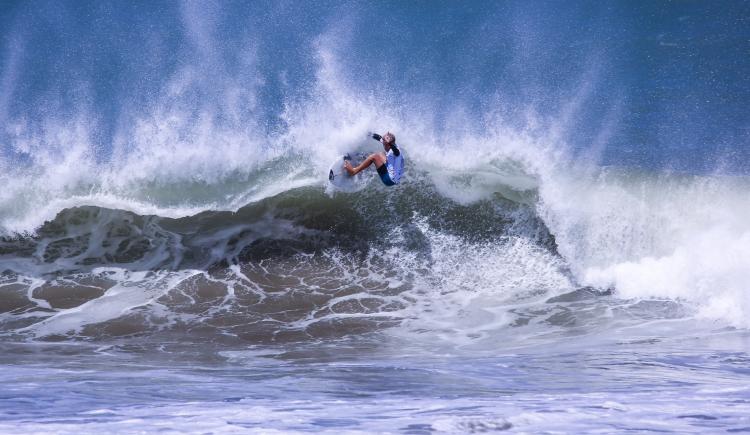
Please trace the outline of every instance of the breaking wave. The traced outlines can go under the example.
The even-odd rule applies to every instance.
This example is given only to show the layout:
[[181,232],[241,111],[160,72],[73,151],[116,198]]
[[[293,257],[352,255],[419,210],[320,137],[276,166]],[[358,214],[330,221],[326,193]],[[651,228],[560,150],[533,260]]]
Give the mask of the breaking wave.
[[[512,329],[518,342],[547,334],[591,333],[610,326],[696,316],[745,328],[750,310],[750,202],[746,201],[750,180],[731,171],[678,171],[660,165],[602,164],[605,146],[617,135],[622,103],[618,98],[591,124],[592,110],[609,70],[596,55],[541,101],[548,111],[517,104],[513,97],[535,100],[542,90],[515,96],[495,89],[472,104],[459,97],[465,88],[456,85],[448,106],[435,89],[412,92],[388,88],[345,55],[356,48],[351,23],[361,18],[354,11],[332,24],[311,23],[315,42],[292,51],[299,41],[266,41],[250,29],[225,42],[215,36],[226,16],[220,9],[182,3],[176,19],[185,36],[175,45],[153,33],[143,50],[130,47],[122,56],[144,56],[152,62],[134,62],[120,77],[104,100],[117,108],[109,112],[96,103],[100,82],[83,71],[34,92],[20,79],[28,46],[23,37],[5,39],[0,96],[3,150],[0,162],[0,272],[0,329],[9,338],[90,339],[138,336],[261,342],[316,339],[388,331],[479,346]],[[403,184],[390,190],[373,181],[364,191],[353,194],[326,191],[327,165],[346,150],[375,150],[364,134],[374,128],[395,131],[408,162]],[[281,51],[305,68],[268,67]],[[574,133],[584,125],[589,133],[586,147]],[[535,44],[525,40],[517,55]]]

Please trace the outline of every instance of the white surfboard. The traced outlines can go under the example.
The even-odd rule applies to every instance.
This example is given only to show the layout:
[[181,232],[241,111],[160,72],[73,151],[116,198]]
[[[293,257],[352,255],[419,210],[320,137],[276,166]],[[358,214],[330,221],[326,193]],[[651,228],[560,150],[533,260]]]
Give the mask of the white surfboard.
[[358,152],[351,152],[337,158],[330,167],[328,174],[329,186],[337,191],[350,192],[355,192],[363,189],[371,182],[374,176],[372,172],[367,170],[362,171],[354,176],[350,176],[344,168],[344,161],[348,159],[354,168],[367,158],[369,154]]

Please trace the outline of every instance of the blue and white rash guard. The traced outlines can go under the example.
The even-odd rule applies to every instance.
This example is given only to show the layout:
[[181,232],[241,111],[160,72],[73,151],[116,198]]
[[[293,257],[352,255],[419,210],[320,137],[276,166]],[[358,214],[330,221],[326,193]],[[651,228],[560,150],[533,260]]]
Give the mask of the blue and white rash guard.
[[404,161],[403,157],[400,151],[398,151],[398,154],[394,154],[394,148],[391,148],[386,154],[386,166],[389,176],[393,183],[398,184],[403,173]]

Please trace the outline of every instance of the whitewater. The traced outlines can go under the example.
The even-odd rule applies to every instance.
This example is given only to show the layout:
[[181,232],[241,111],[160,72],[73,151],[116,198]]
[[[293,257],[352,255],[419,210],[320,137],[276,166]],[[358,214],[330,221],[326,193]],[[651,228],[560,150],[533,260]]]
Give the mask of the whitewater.
[[[0,7],[0,361],[1,433],[485,433],[750,432],[750,177],[748,137],[749,3],[539,3],[403,4],[178,2],[9,2]],[[376,178],[357,193],[337,192],[327,184],[328,164],[345,152],[378,150],[367,131],[394,132],[407,163],[401,184],[388,189]]]

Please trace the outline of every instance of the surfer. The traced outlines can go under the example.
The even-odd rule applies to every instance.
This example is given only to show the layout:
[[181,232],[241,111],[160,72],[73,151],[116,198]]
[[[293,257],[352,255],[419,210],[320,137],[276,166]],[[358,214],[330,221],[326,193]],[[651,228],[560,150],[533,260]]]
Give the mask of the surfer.
[[344,168],[350,176],[354,176],[374,163],[378,173],[383,183],[387,186],[392,186],[399,183],[403,170],[404,162],[401,153],[396,144],[396,139],[394,134],[388,132],[382,136],[375,132],[370,136],[374,139],[380,141],[383,145],[385,151],[371,154],[360,164],[356,167],[352,167],[349,161],[345,159]]

